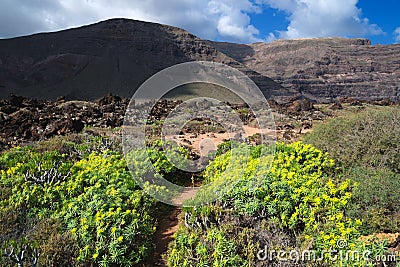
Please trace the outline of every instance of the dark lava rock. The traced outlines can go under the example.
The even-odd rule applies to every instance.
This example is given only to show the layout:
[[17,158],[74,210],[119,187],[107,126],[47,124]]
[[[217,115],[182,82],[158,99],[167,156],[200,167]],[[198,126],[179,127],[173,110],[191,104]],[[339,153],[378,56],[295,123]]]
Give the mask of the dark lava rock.
[[334,104],[329,107],[329,109],[334,110],[339,110],[343,109],[343,107],[339,102],[335,102]]
[[[0,139],[6,143],[14,145],[23,142],[35,141],[51,137],[57,135],[64,135],[70,133],[78,133],[82,131],[85,126],[102,127],[119,127],[123,124],[126,107],[130,100],[110,95],[106,95],[101,102],[104,106],[101,106],[97,103],[84,101],[66,101],[63,97],[54,102],[50,101],[30,99],[13,96],[13,101],[0,99],[0,115]],[[102,111],[103,107],[106,107],[108,112]],[[161,116],[159,113],[155,115]]]
[[18,110],[18,107],[16,107],[8,104],[6,105],[5,105],[1,107],[0,108],[0,112],[7,113],[5,114],[10,114]]
[[98,100],[97,103],[101,106],[110,105],[114,105],[120,103],[122,100],[122,98],[118,96],[115,96],[110,93],[109,94]]
[[18,107],[22,107],[23,101],[24,103],[25,98],[21,96],[19,96],[12,94],[9,99],[9,103],[13,106]]
[[65,96],[59,96],[58,98],[57,96],[56,102],[59,103],[65,103],[66,99],[65,100]]
[[300,112],[303,111],[310,111],[314,109],[313,104],[309,101],[306,99],[302,99],[304,100],[296,100],[288,107],[288,111],[294,113]]

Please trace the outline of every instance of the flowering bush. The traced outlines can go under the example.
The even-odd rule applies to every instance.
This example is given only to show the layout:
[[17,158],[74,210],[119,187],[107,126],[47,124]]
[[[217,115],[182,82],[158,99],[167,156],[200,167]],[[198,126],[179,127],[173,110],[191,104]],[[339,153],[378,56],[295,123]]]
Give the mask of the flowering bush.
[[[227,168],[230,156],[229,152],[218,157],[209,166],[205,172],[206,180],[212,183],[228,179],[237,181],[236,185],[230,190],[214,205],[209,206],[215,210],[218,218],[214,220],[221,227],[238,220],[244,220],[236,223],[232,230],[223,236],[231,235],[233,239],[240,234],[240,229],[248,229],[248,221],[252,222],[253,227],[263,222],[270,226],[261,229],[258,233],[261,237],[264,231],[271,231],[271,225],[283,231],[294,240],[290,246],[280,244],[282,249],[288,249],[292,246],[313,248],[321,255],[322,251],[337,250],[342,248],[337,246],[339,241],[344,241],[350,250],[360,245],[358,239],[360,235],[358,231],[361,221],[347,218],[344,213],[347,206],[352,197],[352,191],[355,183],[349,180],[338,182],[330,178],[330,174],[335,172],[334,161],[326,154],[311,146],[300,142],[290,144],[276,143],[276,153],[271,165],[269,156],[264,156],[259,153],[251,153],[248,159],[246,170],[242,172],[234,168]],[[208,257],[206,263],[195,259],[203,259],[201,252],[207,255],[214,255],[213,247],[218,245],[211,239],[208,244],[204,243],[214,226],[202,223],[201,227],[188,227],[179,231],[169,255],[169,266],[178,266],[189,261],[192,266],[232,266],[227,263],[222,265],[216,258]],[[200,212],[196,209],[188,212],[192,221],[198,222],[211,221],[211,219],[205,220],[206,214]],[[248,260],[249,255],[234,253],[235,262],[240,258],[242,263]],[[233,251],[244,251],[242,242],[232,243]],[[252,242],[257,245],[268,241],[255,238]],[[229,216],[230,220],[223,220]],[[348,261],[346,264],[355,264]]]
[[[124,158],[117,152],[106,150],[102,152],[92,152],[79,161],[72,162],[68,156],[54,151],[40,153],[31,147],[13,149],[0,155],[0,187],[1,191],[0,208],[0,213],[6,216],[9,211],[23,209],[21,216],[27,220],[33,217],[32,221],[50,218],[61,222],[60,233],[65,232],[78,248],[78,256],[73,260],[76,265],[129,266],[139,263],[146,259],[153,248],[152,240],[156,227],[155,210],[157,203],[138,186],[128,169]],[[156,168],[162,172],[167,173],[175,170],[166,162],[164,153],[154,146],[145,151],[134,151],[131,156],[135,158],[137,162],[144,162],[149,160],[147,154],[151,155],[150,160],[154,160]],[[26,172],[37,176],[55,166],[56,161],[56,171],[64,175],[66,179],[52,180],[38,184],[26,179]],[[42,249],[49,245],[32,237],[29,241],[31,245]],[[8,236],[2,236],[2,246],[6,248],[17,244],[12,240],[8,240]],[[26,234],[24,229],[24,233],[14,234],[12,238],[26,241]],[[148,170],[138,168],[134,175],[143,176]],[[21,227],[28,229],[28,224]],[[19,229],[11,229],[16,233]],[[43,255],[39,259],[43,259],[47,256]],[[0,262],[6,259],[1,257]]]

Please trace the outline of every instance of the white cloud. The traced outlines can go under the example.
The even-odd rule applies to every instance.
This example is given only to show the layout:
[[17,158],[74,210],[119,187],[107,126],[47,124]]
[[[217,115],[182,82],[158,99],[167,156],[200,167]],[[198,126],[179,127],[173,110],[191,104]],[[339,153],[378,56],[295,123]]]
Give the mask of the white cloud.
[[[247,43],[261,41],[261,37],[268,42],[278,38],[297,38],[306,37],[378,35],[383,33],[379,26],[362,17],[361,11],[357,6],[358,0],[112,0],[0,0],[0,38],[10,37],[29,34],[37,32],[58,30],[88,24],[107,19],[121,17],[161,23],[181,27],[202,38]],[[251,23],[250,14],[260,13],[268,6],[283,11],[288,15],[289,24],[286,30],[263,34]],[[267,24],[269,18],[265,18]]]
[[284,11],[288,14],[289,24],[285,31],[279,31],[275,36],[279,38],[291,38],[314,37],[345,36],[349,37],[384,34],[377,24],[371,24],[367,18],[362,18],[362,11],[357,6],[358,0],[264,0],[265,3],[276,9]]
[[261,12],[260,7],[255,5],[249,1],[245,0],[246,1],[215,1],[213,0],[208,3],[208,9],[212,15],[216,15],[217,21],[217,30],[220,35],[226,39],[230,39],[238,41],[245,40],[252,42],[259,41],[260,39],[256,37],[259,33],[259,30],[254,27],[250,22],[250,18],[247,13],[256,13]]
[[39,1],[41,0],[25,1],[2,0],[0,4],[0,37],[8,37],[32,33],[32,32],[48,30],[50,25],[54,25],[52,17],[52,14],[61,7],[57,1],[47,0]]
[[2,0],[0,4],[0,37],[10,37],[44,31],[53,31],[95,22],[111,18],[122,17],[140,20],[156,22],[175,26],[183,28],[203,38],[212,39],[221,39],[229,41],[248,42],[258,41],[259,32],[251,23],[248,13],[256,13],[261,11],[260,7],[251,0],[125,0],[21,0]]
[[267,42],[271,42],[277,39],[277,37],[274,33],[270,32],[265,41]]
[[400,43],[400,27],[397,27],[394,32],[395,40],[396,42]]

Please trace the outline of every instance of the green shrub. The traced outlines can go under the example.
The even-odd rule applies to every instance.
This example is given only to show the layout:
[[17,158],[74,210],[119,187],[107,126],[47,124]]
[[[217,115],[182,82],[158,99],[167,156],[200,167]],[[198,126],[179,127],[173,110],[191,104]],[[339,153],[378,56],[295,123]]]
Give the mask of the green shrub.
[[167,266],[181,267],[204,266],[236,267],[243,266],[248,266],[247,261],[242,258],[238,253],[238,249],[234,241],[228,238],[225,231],[214,227],[209,229],[203,236],[198,235],[195,233],[189,233],[185,228],[180,228],[176,235],[173,245],[168,258]]
[[[152,242],[156,226],[155,211],[157,203],[141,189],[133,178],[124,159],[119,153],[108,150],[101,152],[93,152],[72,163],[70,156],[54,151],[46,151],[38,152],[33,146],[13,149],[0,155],[0,187],[2,194],[0,201],[0,231],[0,239],[5,248],[12,246],[19,250],[25,245],[42,251],[38,261],[47,266],[53,266],[63,263],[76,266],[116,266],[131,266],[143,262],[150,254],[153,248]],[[166,163],[163,153],[155,148],[149,148],[148,151],[133,151],[131,156],[141,163],[149,161],[147,153],[151,154],[160,172],[167,173],[175,169]],[[57,222],[53,231],[45,232],[46,228],[40,226],[48,218]],[[61,180],[40,180],[49,173],[60,174]],[[138,168],[134,174],[138,179],[147,173],[147,168]],[[59,253],[65,246],[65,254]],[[30,231],[35,223],[35,231]],[[53,227],[49,223],[48,230]]]
[[87,264],[91,262],[98,262],[105,266],[112,264],[117,264],[121,266],[127,266],[138,263],[147,257],[152,248],[151,242],[155,227],[155,221],[149,212],[155,202],[141,190],[131,176],[126,167],[125,161],[118,155],[99,155],[92,153],[88,158],[75,163],[72,169],[72,177],[57,190],[65,193],[66,195],[62,203],[62,207],[55,215],[63,220],[67,225],[67,229],[77,238],[80,250],[79,262]]
[[400,231],[400,206],[398,205],[400,198],[400,175],[389,170],[375,170],[367,168],[355,167],[348,170],[344,175],[358,184],[353,193],[353,198],[349,207],[348,214],[354,218],[363,218],[363,224],[360,229],[364,235],[384,232],[395,233]]
[[334,118],[325,123],[320,124],[315,127],[312,132],[304,137],[304,141],[313,145],[321,150],[326,151],[336,160],[347,167],[350,166],[359,166],[375,168],[388,168],[393,171],[399,173],[400,171],[400,109],[392,107],[378,109],[369,109],[360,113],[355,114],[351,114],[345,117]]
[[337,177],[346,177],[358,183],[350,206],[347,212],[352,218],[362,218],[363,222],[361,229],[362,234],[369,234],[381,232],[390,232],[394,233],[400,231],[400,211],[397,204],[400,200],[400,110],[396,107],[381,107],[376,109],[370,108],[363,112],[339,118],[334,118],[317,126],[312,132],[305,136],[304,140],[329,153],[337,162],[343,166],[343,173]]
[[[16,254],[20,254],[24,250],[25,259],[23,261],[24,266],[31,266],[36,260],[40,266],[71,266],[76,265],[76,261],[79,251],[76,241],[68,231],[65,231],[58,220],[45,218],[41,219],[34,217],[30,217],[26,208],[14,208],[4,209],[0,214],[0,228],[1,236],[0,244],[2,257],[0,257],[0,262],[1,266],[15,266],[15,262],[11,260]],[[10,257],[4,254],[13,250],[15,251]]]
[[[226,230],[224,234],[233,240],[236,253],[226,256],[226,260],[232,260],[246,263],[251,259],[243,252],[255,249],[249,249],[249,242],[235,242],[236,237],[240,236],[241,230],[251,226],[260,229],[257,233],[260,237],[250,241],[254,246],[266,244],[271,238],[260,238],[270,236],[271,231],[279,234],[272,237],[276,239],[280,236],[284,236],[288,241],[274,244],[281,249],[302,248],[312,246],[320,255],[322,251],[337,250],[339,239],[347,242],[347,249],[353,249],[363,244],[357,239],[360,237],[359,228],[362,222],[358,219],[350,219],[345,213],[352,198],[353,182],[349,180],[338,182],[332,179],[330,175],[335,173],[334,162],[328,155],[313,147],[299,142],[289,144],[277,143],[276,148],[276,153],[271,165],[270,157],[257,153],[252,153],[249,158],[242,158],[249,161],[246,169],[243,173],[234,168],[227,168],[231,152],[218,156],[209,166],[205,172],[206,181],[216,183],[229,179],[237,181],[236,185],[214,204],[209,206],[213,212],[209,217],[198,209],[188,210],[186,229],[179,232],[177,238],[186,241],[176,240],[170,251],[169,258],[170,267],[188,263],[194,266],[219,266],[215,258],[207,258],[205,262],[194,260],[187,262],[187,255],[191,255],[191,259],[205,259],[198,251],[203,251],[204,255],[209,255],[214,253],[210,248],[216,247],[215,243],[203,246],[207,249],[207,253],[192,244],[200,244],[213,230],[215,225],[223,226],[234,223],[235,227]],[[327,259],[328,254],[324,254],[327,265],[334,264]],[[356,266],[358,262],[346,262],[346,264]],[[214,190],[213,187],[204,187],[204,190]],[[242,165],[236,165],[238,169]],[[267,225],[264,229],[261,225]]]

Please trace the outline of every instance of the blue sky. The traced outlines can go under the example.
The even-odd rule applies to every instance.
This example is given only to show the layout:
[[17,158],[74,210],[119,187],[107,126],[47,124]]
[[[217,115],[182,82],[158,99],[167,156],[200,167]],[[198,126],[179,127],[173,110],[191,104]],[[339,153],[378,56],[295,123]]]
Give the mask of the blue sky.
[[205,39],[243,43],[268,42],[278,39],[284,39],[339,36],[344,37],[365,37],[371,39],[373,44],[391,44],[400,42],[400,0],[383,0],[379,1],[367,0],[1,0],[0,5],[0,38],[7,38],[35,33],[59,30],[88,24],[111,18],[122,17],[166,24],[183,28],[200,37]]
[[375,43],[385,44],[392,43],[396,42],[396,36],[398,38],[397,42],[400,42],[400,31],[396,34],[395,33],[396,28],[400,30],[400,1],[398,0],[385,0],[381,1],[361,0],[358,4],[362,9],[363,15],[368,18],[369,18],[371,22],[378,24],[384,32],[384,34],[373,36],[367,36]]
[[[392,44],[400,41],[400,1],[396,0],[390,0],[374,1],[370,0],[348,1],[285,1],[295,3],[306,3],[331,2],[333,11],[335,6],[338,6],[337,14],[332,11],[335,15],[331,17],[325,16],[324,11],[328,11],[329,16],[329,9],[316,10],[315,16],[301,16],[303,13],[308,14],[313,12],[312,4],[306,4],[302,13],[300,10],[303,8],[295,7],[290,10],[283,8],[274,8],[269,5],[264,5],[261,14],[254,13],[250,14],[251,22],[260,32],[260,38],[269,40],[268,35],[272,33],[274,38],[319,37],[333,36],[350,37],[365,37],[371,39],[373,44]],[[299,33],[299,37],[290,32],[287,27],[299,25],[304,24],[304,26]],[[315,28],[309,20],[315,20],[316,24]],[[279,0],[275,1],[263,1],[266,2],[279,2]],[[341,10],[342,6],[347,11]],[[396,35],[396,28],[399,32]],[[301,15],[296,16],[297,12]],[[308,28],[313,28],[313,31]],[[341,17],[344,13],[345,16]]]

